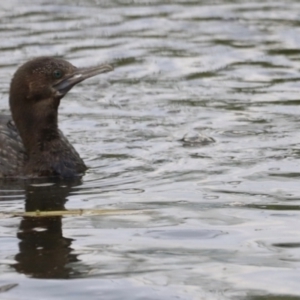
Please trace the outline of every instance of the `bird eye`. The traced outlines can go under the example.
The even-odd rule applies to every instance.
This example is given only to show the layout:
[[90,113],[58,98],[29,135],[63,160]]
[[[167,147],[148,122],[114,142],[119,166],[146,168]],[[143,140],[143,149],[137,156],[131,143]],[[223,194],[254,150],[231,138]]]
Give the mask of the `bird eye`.
[[60,70],[58,69],[53,71],[53,76],[55,79],[59,79],[63,76],[63,72]]

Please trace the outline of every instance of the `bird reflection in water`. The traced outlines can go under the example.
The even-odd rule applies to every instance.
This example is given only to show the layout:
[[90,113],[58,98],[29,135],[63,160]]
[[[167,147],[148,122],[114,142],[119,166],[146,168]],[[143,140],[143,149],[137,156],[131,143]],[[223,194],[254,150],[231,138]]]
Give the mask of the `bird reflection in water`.
[[[71,247],[73,239],[64,237],[62,230],[62,216],[54,216],[52,217],[23,217],[20,223],[19,230],[16,236],[20,239],[19,246],[19,252],[15,257],[16,263],[12,265],[17,272],[25,274],[35,278],[69,278],[76,275],[77,272],[68,264],[79,261],[76,254],[72,254],[73,249]],[[40,179],[36,185],[31,182],[25,187],[26,201],[25,208],[26,212],[39,210],[40,211],[58,211],[65,210],[65,204],[70,193],[77,186],[81,185],[81,181],[79,178],[75,180],[65,181],[58,180],[51,182],[52,185],[41,185]],[[49,178],[46,182],[49,183]]]

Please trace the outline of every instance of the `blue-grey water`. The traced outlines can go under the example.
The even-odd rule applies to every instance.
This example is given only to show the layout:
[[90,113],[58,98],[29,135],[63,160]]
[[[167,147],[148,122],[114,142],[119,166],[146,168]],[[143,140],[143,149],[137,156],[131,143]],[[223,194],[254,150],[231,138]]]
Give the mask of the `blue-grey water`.
[[[0,299],[128,299],[132,300],[161,299],[224,299],[267,300],[300,299],[300,108],[300,2],[296,0],[261,1],[199,0],[123,0],[31,1],[11,0],[0,2],[0,111],[8,114],[8,90],[11,77],[18,66],[32,57],[44,55],[59,55],[80,67],[106,62],[114,65],[115,71],[91,79],[77,86],[63,99],[59,111],[60,127],[79,152],[89,168],[85,176],[75,182],[0,182]],[[4,213],[38,210],[102,209],[118,210],[114,215],[82,215],[40,218],[14,217]]]

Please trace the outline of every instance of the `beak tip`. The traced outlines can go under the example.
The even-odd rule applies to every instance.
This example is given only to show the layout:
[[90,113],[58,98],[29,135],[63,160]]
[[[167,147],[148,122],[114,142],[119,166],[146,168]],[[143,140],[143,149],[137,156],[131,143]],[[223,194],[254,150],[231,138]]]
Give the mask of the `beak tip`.
[[114,70],[114,67],[113,66],[108,64],[107,67],[107,72],[110,72]]

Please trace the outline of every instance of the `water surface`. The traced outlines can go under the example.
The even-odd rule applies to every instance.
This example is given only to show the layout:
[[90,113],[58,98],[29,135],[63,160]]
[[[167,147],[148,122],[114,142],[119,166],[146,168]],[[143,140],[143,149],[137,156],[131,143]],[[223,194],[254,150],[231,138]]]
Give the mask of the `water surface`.
[[12,284],[19,284],[11,289],[0,288],[0,299],[244,299],[248,300],[271,299],[300,299],[299,273],[300,263],[300,192],[299,187],[300,173],[299,96],[300,84],[300,3],[296,1],[182,1],[178,0],[128,1],[20,1],[14,0],[0,4],[0,111],[8,114],[8,91],[10,79],[18,65],[32,57],[43,55],[59,55],[80,67],[105,62],[113,64],[115,71],[89,80],[74,88],[62,102],[60,108],[60,127],[77,149],[89,167],[87,174],[80,180],[73,182],[1,182],[0,207],[1,212],[41,210],[100,209],[135,210],[135,214],[95,215],[55,217],[41,219],[0,215],[0,287]]

